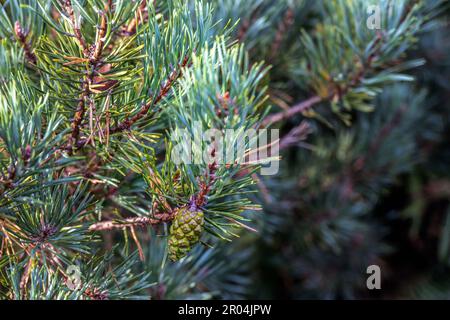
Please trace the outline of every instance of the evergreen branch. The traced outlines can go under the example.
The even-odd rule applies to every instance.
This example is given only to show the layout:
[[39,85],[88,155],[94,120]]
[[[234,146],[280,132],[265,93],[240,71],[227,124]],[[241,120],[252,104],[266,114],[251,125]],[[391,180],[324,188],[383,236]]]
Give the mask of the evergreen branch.
[[[145,23],[148,18],[147,6],[147,2],[146,0],[142,0],[141,4],[137,9],[135,16],[122,32],[122,35],[130,36],[135,34],[136,33],[137,27],[140,22]],[[156,0],[152,2],[155,4]]]
[[361,83],[366,75],[373,66],[373,62],[379,57],[379,45],[382,40],[382,36],[379,32],[373,46],[377,49],[370,54],[367,60],[359,69],[358,67],[354,74],[349,73],[350,76],[349,83],[342,86],[334,82],[333,79],[328,79],[329,84],[332,88],[325,98],[318,95],[310,98],[286,110],[269,116],[263,121],[262,126],[267,126],[271,124],[285,120],[297,114],[308,110],[317,104],[326,100],[339,100],[352,89],[358,87]]
[[[101,19],[97,41],[95,45],[95,49],[92,57],[90,57],[90,63],[95,66],[99,61],[102,53],[105,41],[106,29],[106,17],[105,13],[101,12],[100,11]],[[93,73],[92,71],[92,75],[93,77]]]
[[271,124],[282,121],[291,117],[299,113],[301,113],[311,108],[315,105],[323,101],[323,98],[322,98],[318,96],[314,96],[310,98],[288,109],[288,110],[273,114],[269,116],[262,122],[262,126],[265,127]]
[[292,8],[288,8],[285,13],[285,14],[278,27],[277,30],[274,41],[271,48],[271,60],[274,60],[279,52],[282,43],[285,36],[289,29],[294,23],[294,11]]
[[117,229],[123,229],[129,227],[143,227],[151,225],[155,225],[159,224],[173,220],[175,214],[175,210],[173,213],[155,214],[155,218],[145,217],[138,217],[128,218],[123,221],[105,221],[99,222],[94,224],[89,227],[89,231],[103,231]]
[[[102,290],[90,284],[90,285],[85,286],[84,288],[80,288],[79,290],[83,296],[89,299],[94,300],[108,300],[108,291],[106,290]],[[67,286],[69,282],[70,284],[71,279],[61,267],[62,267],[59,261],[55,263],[54,259],[49,259],[49,261],[56,269],[61,276],[62,278],[62,282]],[[30,261],[32,261],[31,258]]]
[[[206,205],[207,201],[208,194],[209,194],[213,185],[217,178],[216,176],[216,172],[219,167],[217,163],[214,161],[213,163],[208,166],[208,170],[205,175],[207,182],[201,182],[200,185],[200,190],[198,194],[194,197],[195,199],[194,203],[196,207],[201,207],[205,205]],[[211,152],[211,157],[215,158],[216,149],[215,151],[215,147]]]
[[308,122],[304,121],[302,121],[299,125],[295,127],[287,134],[281,140],[279,145],[279,149],[282,150],[290,147],[297,144],[301,141],[306,140],[306,138],[310,135],[312,131],[310,126]]
[[67,148],[71,153],[73,150],[73,145],[77,145],[78,141],[78,137],[80,132],[80,126],[84,116],[85,110],[85,100],[89,95],[89,83],[86,79],[83,83],[83,90],[81,94],[75,114],[71,125],[72,130],[71,137],[71,141],[68,147]]
[[73,9],[71,0],[66,0],[64,5],[67,13],[72,23],[73,28],[75,36],[81,47],[84,55],[87,58],[89,55],[89,50],[85,40],[82,34],[79,26],[74,14],[74,10]]
[[358,86],[364,78],[368,71],[372,66],[373,61],[377,59],[379,54],[379,44],[382,39],[379,32],[373,46],[377,49],[368,57],[366,64],[359,68],[352,76],[348,83],[342,87],[331,79],[329,79],[329,86],[335,87],[328,93],[328,97],[324,98],[318,95],[310,98],[286,110],[269,116],[263,121],[262,126],[267,126],[271,124],[285,120],[297,114],[308,110],[317,104],[326,100],[338,98],[341,99],[349,90]]
[[250,17],[244,20],[239,29],[236,36],[239,42],[243,42],[246,37],[248,32],[250,28],[255,22],[258,18],[260,14],[260,10],[259,6],[258,6],[255,11],[253,11]]
[[[16,171],[14,167],[14,166],[11,165],[8,169],[8,176],[3,178],[0,178],[0,182],[4,187],[4,189],[10,189],[14,187],[14,180],[16,175]],[[1,196],[4,191],[5,190],[0,190],[0,194]]]
[[14,31],[17,38],[20,44],[24,50],[27,61],[31,64],[36,65],[37,61],[37,58],[32,49],[30,44],[27,40],[28,33],[25,32],[20,24],[21,23],[17,20],[15,23]]
[[[368,149],[367,153],[358,158],[353,165],[353,173],[352,175],[356,181],[356,179],[361,179],[362,175],[358,172],[362,170],[366,164],[367,161],[374,158],[382,145],[394,129],[396,129],[401,123],[402,119],[404,115],[407,110],[404,106],[400,106],[395,113],[392,119],[381,128],[378,133],[374,138]],[[371,171],[369,174],[371,177],[375,175],[375,171]]]
[[184,67],[189,66],[190,56],[185,56],[182,62],[178,65],[178,69],[172,71],[171,73],[160,89],[158,94],[155,98],[143,105],[140,111],[136,115],[131,118],[126,119],[114,127],[110,128],[109,132],[112,134],[120,132],[125,130],[129,130],[132,125],[138,121],[146,116],[149,111],[150,107],[157,105],[169,92],[172,87],[178,79],[182,76]]
[[90,86],[93,82],[101,57],[105,41],[106,29],[106,15],[101,12],[101,20],[97,38],[97,41],[94,46],[95,47],[94,51],[90,57],[89,55],[89,67],[87,71],[87,75],[83,83],[83,90],[79,100],[78,106],[71,125],[72,131],[70,144],[69,148],[73,150],[73,145],[77,145],[79,135],[80,131],[80,126],[83,120],[86,108],[86,101],[90,96],[92,92]]
[[[416,42],[416,37],[424,28],[424,0],[379,0],[383,16],[381,29],[365,28],[367,0],[317,2],[306,0],[235,0],[193,1],[169,0],[154,5],[154,0],[73,0],[8,0],[0,8],[0,299],[60,299],[187,298],[237,298],[251,293],[247,290],[267,272],[278,271],[276,263],[255,278],[250,260],[256,258],[259,266],[267,260],[259,253],[277,251],[277,259],[291,262],[280,275],[302,296],[315,294],[310,282],[332,273],[331,284],[319,281],[320,296],[350,296],[364,281],[349,278],[360,271],[361,257],[382,257],[386,251],[377,244],[386,236],[372,222],[385,224],[385,217],[368,215],[379,207],[378,200],[391,183],[406,180],[409,197],[394,208],[401,211],[411,198],[411,206],[399,215],[413,219],[414,234],[418,232],[427,201],[445,201],[449,182],[424,175],[429,167],[415,167],[430,151],[430,144],[438,143],[444,126],[441,115],[426,107],[425,93],[410,101],[411,93],[426,81],[421,75],[416,86],[393,88],[392,83],[414,80],[406,70],[420,66],[420,60],[408,61],[408,51]],[[308,152],[291,151],[281,176],[259,179],[256,172],[265,162],[254,160],[279,159],[273,151],[293,147],[308,148]],[[426,222],[442,235],[438,256],[448,262],[450,218]],[[289,130],[278,139],[267,143],[249,131],[273,124]],[[276,91],[282,108],[273,111],[266,119],[267,90]],[[81,287],[71,289],[69,265],[80,267]],[[230,240],[256,228],[258,236],[244,236],[224,251],[218,240]],[[428,48],[444,71],[445,55],[426,42]],[[311,126],[301,117],[318,116],[314,126],[318,133],[309,145]],[[234,133],[222,144],[216,136],[201,136],[207,131],[222,136],[231,128]],[[260,210],[256,186],[265,201],[264,215],[253,216],[252,211]],[[442,171],[441,159],[430,158],[433,175]],[[256,63],[263,57],[275,67],[269,78],[263,63]],[[288,31],[304,28],[300,43]],[[223,164],[223,156],[235,151],[236,143],[241,151]],[[348,127],[327,118],[335,113]],[[168,237],[155,235],[156,229],[168,231]],[[318,108],[329,111],[324,116],[313,112]],[[177,263],[165,263],[176,252]],[[245,39],[245,45],[234,45],[236,38]],[[432,86],[431,99],[440,86]],[[227,30],[236,21],[237,31]],[[105,255],[93,253],[97,250],[111,252]],[[207,251],[201,243],[215,248]],[[261,142],[255,150],[252,141]]]

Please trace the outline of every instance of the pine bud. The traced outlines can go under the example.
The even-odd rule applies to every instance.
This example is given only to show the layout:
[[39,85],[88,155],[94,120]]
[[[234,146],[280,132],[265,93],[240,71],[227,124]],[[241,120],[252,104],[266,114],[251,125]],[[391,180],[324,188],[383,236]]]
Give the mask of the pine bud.
[[195,244],[199,242],[203,230],[204,220],[204,215],[202,211],[186,207],[184,207],[179,209],[174,219],[170,228],[169,245],[169,257],[172,261],[176,261],[186,256]]

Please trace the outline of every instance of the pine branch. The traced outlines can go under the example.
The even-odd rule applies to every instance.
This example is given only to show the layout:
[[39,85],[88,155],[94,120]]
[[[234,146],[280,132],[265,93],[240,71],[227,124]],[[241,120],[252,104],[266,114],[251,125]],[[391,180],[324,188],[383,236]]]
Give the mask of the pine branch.
[[128,118],[123,121],[114,127],[110,128],[109,133],[112,134],[120,132],[125,130],[129,130],[132,125],[138,121],[146,116],[149,111],[151,107],[157,105],[169,92],[172,87],[176,82],[182,75],[182,69],[189,65],[190,58],[189,56],[185,56],[182,62],[178,65],[178,69],[172,71],[168,78],[165,82],[160,89],[158,94],[155,98],[143,105],[140,111],[136,115],[129,119]]
[[236,36],[239,42],[243,42],[246,37],[248,32],[250,28],[257,19],[259,16],[260,12],[260,8],[258,7],[251,15],[249,18],[244,20],[239,29]]
[[13,188],[14,184],[13,184],[16,174],[16,170],[14,166],[12,164],[8,169],[8,173],[7,177],[1,178],[0,179],[0,183],[3,184],[6,189],[8,189]]
[[105,11],[111,11],[111,13],[114,9],[113,4],[114,6],[113,1],[114,0],[107,0],[107,2],[105,4]]
[[14,31],[17,38],[20,44],[24,50],[27,61],[31,64],[36,65],[37,61],[37,58],[32,49],[30,44],[27,40],[28,33],[25,32],[20,24],[21,23],[17,20],[15,23]]
[[[6,177],[3,173],[1,173],[3,177],[0,177],[0,184],[2,184],[4,189],[11,189],[15,188],[15,184],[14,181],[16,178],[16,168],[12,163],[8,168],[7,173],[8,171],[8,175]],[[22,149],[22,155],[23,165],[28,166],[30,159],[32,151],[30,145],[27,145],[26,147]],[[5,190],[0,190],[0,196],[4,191]]]
[[[77,145],[80,132],[80,126],[83,120],[86,109],[86,100],[89,99],[92,92],[89,86],[93,83],[96,72],[101,59],[102,54],[105,41],[106,29],[106,16],[104,12],[100,12],[101,20],[97,37],[97,41],[94,46],[94,50],[92,54],[85,55],[85,57],[89,59],[89,62],[87,71],[87,75],[84,80],[83,85],[83,90],[80,97],[76,112],[73,119],[71,126],[72,130],[71,139],[69,146],[69,150],[73,150],[73,146]],[[73,17],[73,10],[70,6],[71,13]],[[79,32],[80,38],[77,35],[77,38],[82,39],[81,34]],[[84,43],[85,46],[84,40],[79,44]],[[111,6],[106,6],[109,8]]]
[[349,81],[349,83],[342,87],[331,80],[329,80],[329,85],[333,88],[326,98],[318,96],[314,96],[292,107],[285,111],[270,115],[263,121],[262,126],[265,127],[271,124],[285,120],[297,114],[308,110],[317,104],[326,100],[334,99],[341,99],[347,92],[361,84],[361,82],[372,66],[373,61],[378,58],[379,50],[379,45],[382,40],[382,36],[378,32],[374,47],[378,49],[371,54],[365,64],[358,68]]
[[75,36],[81,47],[84,55],[87,58],[89,55],[89,50],[85,40],[82,34],[78,23],[76,20],[73,9],[71,0],[66,0],[65,3],[65,9],[72,23],[72,24],[74,31]]
[[[353,168],[355,172],[355,179],[361,178],[361,174],[357,175],[357,172],[363,169],[365,165],[368,160],[373,158],[379,150],[382,145],[383,145],[384,141],[389,135],[401,122],[404,115],[406,111],[406,107],[400,107],[393,116],[392,120],[385,124],[374,138],[368,149],[367,153],[365,154],[355,161]],[[374,175],[374,171],[369,174]]]
[[89,227],[89,231],[103,231],[117,229],[123,229],[129,227],[145,227],[151,225],[155,225],[159,224],[173,220],[175,213],[165,213],[163,214],[155,214],[155,218],[145,217],[138,217],[128,218],[123,221],[105,221],[99,222],[94,224]]
[[299,113],[301,113],[311,108],[315,105],[323,101],[323,98],[322,98],[318,96],[314,96],[310,98],[288,109],[288,110],[273,114],[269,116],[262,122],[262,127],[266,127],[271,124],[282,121],[291,117]]
[[[302,121],[299,125],[295,127],[287,134],[282,138],[279,145],[279,149],[282,150],[298,144],[302,141],[306,140],[306,138],[310,135],[312,131],[310,126],[308,122],[304,121]],[[305,146],[305,144],[302,145]]]
[[[130,36],[135,34],[139,23],[145,23],[148,18],[147,6],[147,2],[146,0],[142,0],[141,4],[138,8],[134,18],[131,21],[124,29],[122,32],[122,35]],[[152,2],[155,4],[156,0]]]
[[[205,205],[206,205],[207,201],[208,194],[209,194],[213,185],[217,178],[216,176],[216,172],[218,168],[218,166],[216,162],[214,162],[208,166],[208,172],[205,173],[205,177],[207,181],[208,182],[200,182],[200,190],[198,194],[194,197],[194,202],[196,207],[201,207]],[[211,156],[214,157],[216,152],[215,147],[211,152]]]
[[295,12],[292,8],[288,8],[282,20],[279,24],[271,50],[271,55],[270,60],[275,60],[277,54],[279,54],[279,50],[283,41],[284,38],[289,30],[289,29],[294,23],[295,22],[294,17]]
[[[94,45],[95,49],[93,54],[90,58],[90,63],[95,66],[96,66],[99,61],[100,60],[104,45],[106,32],[106,17],[105,13],[101,12],[100,11],[101,19],[100,26],[96,44]],[[93,73],[92,71],[91,76],[93,76],[94,72]]]

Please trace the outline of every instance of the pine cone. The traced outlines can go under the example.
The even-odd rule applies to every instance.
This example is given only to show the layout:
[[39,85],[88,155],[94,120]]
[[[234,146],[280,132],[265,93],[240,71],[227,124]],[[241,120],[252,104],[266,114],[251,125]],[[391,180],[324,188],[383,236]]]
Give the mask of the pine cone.
[[204,220],[204,216],[203,212],[199,210],[195,210],[185,207],[179,209],[174,219],[170,228],[169,245],[169,257],[172,261],[176,261],[186,256],[193,246],[199,242],[203,230]]

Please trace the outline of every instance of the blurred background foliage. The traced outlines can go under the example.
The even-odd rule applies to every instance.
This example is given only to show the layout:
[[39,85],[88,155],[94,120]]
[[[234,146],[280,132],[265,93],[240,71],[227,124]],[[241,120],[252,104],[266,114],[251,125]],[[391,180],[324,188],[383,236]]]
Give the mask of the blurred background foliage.
[[[130,30],[108,29],[104,39],[109,46],[122,31],[126,39],[108,48],[105,60],[117,68],[102,70],[104,84],[115,88],[111,114],[119,130],[146,100],[147,91],[156,93],[187,55],[197,55],[187,76],[159,106],[160,116],[138,119],[131,144],[118,134],[111,137],[111,149],[96,140],[90,153],[66,157],[31,172],[24,169],[46,163],[70,128],[62,124],[72,113],[80,90],[75,85],[87,70],[73,59],[81,53],[75,39],[65,40],[71,25],[65,21],[53,26],[50,7],[62,6],[59,1],[3,1],[0,16],[0,60],[2,95],[0,138],[19,141],[0,153],[1,163],[9,163],[9,155],[16,160],[18,187],[0,199],[0,216],[9,214],[13,202],[19,231],[13,236],[23,242],[33,242],[43,236],[50,238],[56,252],[67,250],[71,255],[60,255],[61,263],[81,265],[88,298],[217,299],[450,299],[450,150],[449,146],[450,94],[450,7],[448,1],[434,0],[329,0],[241,0],[179,1],[155,1],[155,7],[145,11],[145,23]],[[213,124],[251,127],[259,123],[259,109],[272,106],[263,125],[280,129],[281,167],[277,176],[246,176],[239,180],[233,170],[218,169],[220,187],[213,187],[207,208],[209,228],[190,255],[173,264],[167,260],[167,223],[137,230],[125,228],[93,235],[84,219],[102,217],[103,209],[109,218],[147,217],[150,198],[162,206],[187,204],[197,187],[194,180],[203,173],[203,167],[177,168],[163,161],[167,150],[155,142],[168,131],[202,118]],[[67,289],[61,276],[35,264],[37,253],[32,251],[27,262],[0,255],[0,298],[37,299],[81,299],[81,294]],[[211,82],[224,92],[228,84],[218,72],[236,76],[232,92],[246,108],[238,109],[239,117],[217,118],[208,101],[221,102]],[[13,22],[17,20],[28,33],[27,43],[36,49],[40,70],[23,63],[25,51],[10,42],[18,36]],[[96,8],[103,4],[102,0],[74,2],[86,26],[98,25]],[[116,2],[124,6],[110,17],[116,23],[132,20],[141,2]],[[382,290],[366,290],[367,266],[377,264],[382,270]],[[381,5],[382,29],[370,30],[366,25],[368,4]],[[99,87],[93,96],[103,112],[110,102],[108,92]],[[82,175],[89,180],[102,181],[102,185],[87,192],[85,184],[69,185]],[[75,162],[80,166],[68,178],[53,174]],[[19,283],[31,267],[29,292],[23,294]],[[95,28],[81,30],[90,42],[98,41]],[[36,146],[25,161],[23,145]],[[39,212],[46,212],[45,231],[41,227]],[[57,29],[53,36],[32,37]],[[46,124],[35,120],[48,115]],[[96,251],[87,261],[85,252]],[[57,101],[60,112],[51,111]],[[8,173],[7,165],[1,166],[2,173]],[[95,171],[89,165],[99,160]],[[152,190],[157,180],[160,190]],[[33,83],[32,90],[22,83]]]

